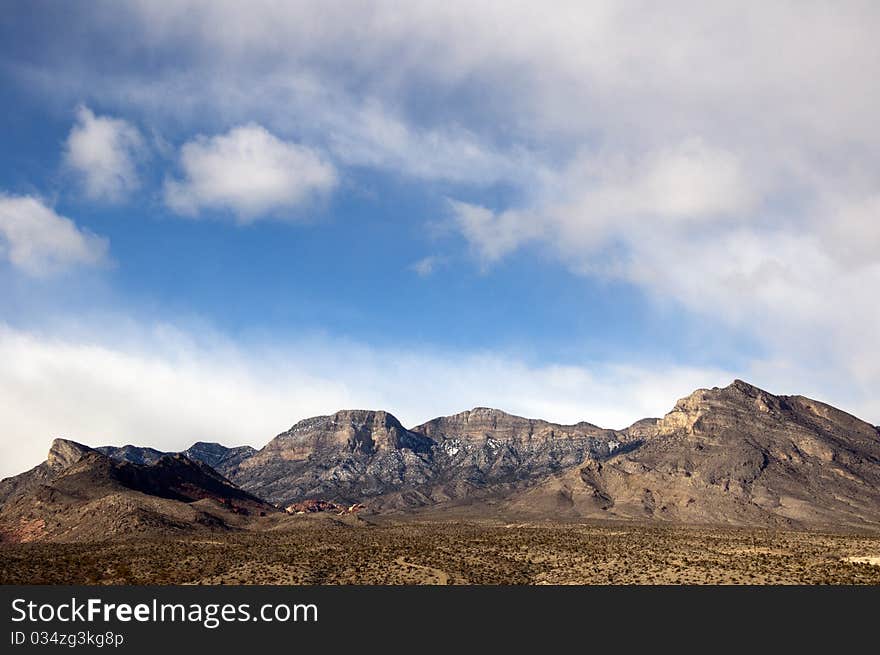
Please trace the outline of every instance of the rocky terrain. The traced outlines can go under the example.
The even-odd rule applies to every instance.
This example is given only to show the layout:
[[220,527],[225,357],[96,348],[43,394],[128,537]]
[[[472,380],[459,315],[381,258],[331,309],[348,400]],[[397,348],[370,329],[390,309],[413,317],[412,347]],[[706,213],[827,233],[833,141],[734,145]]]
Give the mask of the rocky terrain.
[[299,422],[247,459],[219,466],[218,470],[246,489],[282,506],[306,498],[328,499],[346,504],[366,502],[375,509],[403,509],[430,505],[445,501],[494,495],[526,485],[549,474],[583,462],[587,458],[607,456],[632,441],[628,435],[601,429],[587,423],[567,426],[513,416],[497,410],[480,408],[453,416],[439,418],[408,431],[396,418],[384,411],[342,411],[330,416],[316,417]]
[[352,504],[364,498],[389,495],[402,489],[414,489],[431,479],[433,442],[429,438],[404,428],[396,418],[384,411],[353,410],[304,420],[276,437],[252,456],[235,465],[219,468],[238,484],[271,501],[285,506],[299,500],[317,498]]
[[61,493],[36,500],[34,494],[64,491],[73,461],[88,460],[93,479],[106,475],[108,482],[148,496],[192,505],[201,499],[169,495],[162,483],[146,482],[172,462],[197,468],[202,476],[196,487],[211,480],[226,487],[214,491],[216,497],[236,498],[235,493],[252,494],[251,500],[312,515],[314,507],[341,514],[362,503],[365,515],[419,515],[437,518],[450,513],[475,519],[578,521],[600,519],[799,529],[880,530],[880,429],[839,410],[801,396],[777,396],[738,380],[725,388],[701,389],[680,400],[664,418],[640,420],[625,430],[607,430],[585,422],[565,425],[514,416],[491,408],[478,408],[408,428],[385,411],[350,410],[300,421],[258,450],[201,442],[174,456],[138,446],[103,447],[84,456],[67,442],[57,442],[46,461],[27,473],[0,482],[0,516],[38,516],[37,510],[76,504]]
[[605,460],[592,460],[552,477],[510,499],[510,506],[520,512],[585,518],[610,516],[655,519],[684,523],[875,529],[880,525],[880,432],[876,427],[825,404],[799,396],[776,396],[737,380],[723,389],[699,390],[678,402],[670,413],[650,427],[643,425],[645,438],[641,447]]
[[3,481],[0,514],[0,541],[16,543],[38,541],[87,541],[136,536],[154,537],[170,534],[185,534],[248,527],[265,517],[279,513],[274,507],[234,485],[206,465],[179,455],[163,455],[151,463],[143,464],[114,460],[100,452],[71,441],[56,438],[45,461],[30,471]]
[[361,504],[356,504],[348,506],[338,504],[330,501],[310,499],[287,506],[285,510],[287,513],[300,515],[303,514],[310,514],[322,512],[328,512],[338,515],[355,514],[365,509],[365,506]]

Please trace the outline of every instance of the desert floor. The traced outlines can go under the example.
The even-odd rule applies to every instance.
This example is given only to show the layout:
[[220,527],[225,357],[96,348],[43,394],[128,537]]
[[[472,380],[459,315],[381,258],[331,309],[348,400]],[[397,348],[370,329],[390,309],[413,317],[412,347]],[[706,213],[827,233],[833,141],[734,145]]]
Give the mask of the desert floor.
[[663,527],[628,524],[575,525],[549,524],[494,524],[463,522],[395,522],[377,525],[368,521],[304,517],[299,528],[259,533],[228,532],[195,537],[65,544],[0,545],[0,582],[7,584],[582,584],[880,584],[880,536],[711,528]]

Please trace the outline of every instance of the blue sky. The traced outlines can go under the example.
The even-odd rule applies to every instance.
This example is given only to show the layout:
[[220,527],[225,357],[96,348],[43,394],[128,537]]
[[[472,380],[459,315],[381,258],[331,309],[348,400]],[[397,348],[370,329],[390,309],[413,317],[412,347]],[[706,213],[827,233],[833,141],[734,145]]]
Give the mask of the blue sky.
[[666,411],[686,392],[743,377],[779,393],[807,393],[879,422],[880,312],[870,293],[880,282],[880,183],[877,130],[878,12],[870,3],[775,3],[754,12],[729,4],[674,3],[674,12],[638,2],[509,7],[506,3],[369,3],[339,9],[314,3],[10,3],[0,24],[0,351],[8,365],[0,375],[3,475],[40,458],[51,437],[65,435],[88,443],[135,442],[175,449],[202,438],[260,445],[299,418],[350,406],[384,407],[410,423],[481,404],[562,421],[586,420],[615,427]]
[[[154,153],[142,167],[143,186],[112,205],[87,198],[63,162],[64,144],[75,122],[76,106],[60,112],[47,111],[12,79],[13,109],[3,119],[3,132],[11,147],[3,151],[1,186],[8,195],[40,195],[60,216],[75,217],[78,226],[110,240],[109,261],[97,271],[76,271],[76,279],[16,279],[15,271],[6,270],[12,290],[5,318],[11,323],[34,321],[35,291],[57,305],[60,286],[69,312],[104,311],[122,306],[127,312],[154,311],[163,316],[204,320],[232,335],[282,339],[294,332],[330,333],[379,345],[405,344],[474,349],[495,348],[514,349],[538,361],[572,360],[581,363],[614,355],[724,362],[730,355],[714,348],[695,352],[696,335],[688,334],[689,321],[674,309],[647,298],[631,283],[578,276],[537,247],[526,247],[515,256],[488,267],[470,255],[462,238],[443,224],[449,218],[449,194],[460,194],[481,203],[492,203],[505,192],[451,184],[429,184],[359,167],[345,170],[340,189],[312,206],[281,211],[276,217],[244,226],[230,223],[226,209],[204,209],[197,220],[180,220],[161,200],[162,181],[175,166]],[[429,260],[430,272],[417,266]],[[40,316],[48,308],[38,304]]]

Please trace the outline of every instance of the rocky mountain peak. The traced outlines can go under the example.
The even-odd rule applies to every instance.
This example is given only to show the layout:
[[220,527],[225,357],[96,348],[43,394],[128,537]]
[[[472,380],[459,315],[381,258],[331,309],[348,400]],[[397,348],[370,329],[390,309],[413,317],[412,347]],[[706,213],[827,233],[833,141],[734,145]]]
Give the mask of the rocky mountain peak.
[[235,467],[245,459],[255,454],[257,450],[249,446],[240,446],[228,448],[218,443],[201,441],[195,443],[182,453],[191,460],[202,462],[213,468],[228,467]]
[[429,437],[406,429],[392,414],[381,410],[342,410],[333,414],[304,419],[270,441],[264,448],[232,467],[222,466],[221,470],[236,482],[275,502],[283,503],[309,497],[328,497],[323,491],[333,491],[331,500],[352,495],[370,495],[368,490],[374,488],[378,491],[387,476],[400,478],[404,471],[417,470],[428,465],[420,460],[430,456],[434,443]]
[[117,461],[126,461],[137,464],[146,465],[154,463],[160,459],[165,453],[150,447],[144,447],[128,444],[123,446],[105,446],[94,448],[99,452]]
[[745,407],[766,413],[772,411],[777,412],[791,409],[783,396],[778,396],[736,378],[729,386],[721,390],[721,396],[728,400],[743,402]]
[[68,467],[76,463],[85,455],[94,451],[90,448],[82,444],[69,440],[61,438],[56,438],[53,441],[48,454],[46,462],[50,469],[54,471],[58,471]]
[[399,420],[391,414],[383,410],[340,410],[330,417],[333,424],[340,426],[348,425],[356,429],[365,427],[391,429],[404,429]]
[[749,383],[737,378],[729,385],[725,389],[742,393],[753,397],[762,394],[766,394],[767,392]]
[[698,389],[687,396],[678,400],[672,410],[657,422],[658,433],[665,434],[679,430],[693,431],[696,424],[707,416],[717,417],[750,414],[757,416],[764,414],[780,415],[792,409],[786,397],[777,396],[736,378],[729,386]]
[[510,413],[500,409],[479,406],[472,409],[448,416],[437,418],[413,429],[420,432],[423,426],[435,425],[454,426],[467,426],[471,425],[480,428],[502,429],[506,427],[519,428],[539,428],[545,426],[564,429],[590,429],[601,430],[596,425],[583,421],[569,425],[553,423],[543,419],[528,418]]
[[248,467],[269,457],[279,456],[288,461],[304,460],[318,453],[335,452],[341,454],[347,453],[355,455],[369,456],[381,451],[404,449],[420,452],[428,452],[432,444],[430,440],[403,427],[396,417],[383,410],[341,410],[333,414],[305,419],[295,424],[288,431],[278,435],[253,457],[247,461]]
[[504,432],[511,436],[515,433],[526,435],[533,433],[535,425],[544,425],[546,422],[513,415],[498,409],[486,407],[477,407],[453,415],[435,418],[413,429],[415,432],[422,433],[435,440],[452,437],[469,440],[481,440],[490,436],[501,437]]
[[498,409],[489,407],[479,406],[461,413],[460,415],[468,417],[491,417],[503,419],[521,419],[523,418]]
[[424,434],[440,446],[438,450],[452,457],[457,466],[473,467],[470,479],[479,480],[506,476],[510,478],[527,477],[553,471],[592,456],[604,457],[620,447],[622,441],[629,439],[629,434],[620,431],[606,430],[585,422],[570,425],[558,424],[544,420],[526,418],[488,407],[475,407],[474,409],[449,416],[435,418],[412,429],[416,433]]
[[307,418],[300,421],[293,425],[289,430],[277,437],[292,436],[299,434],[305,434],[319,430],[335,429],[334,430],[350,428],[356,430],[360,430],[365,428],[404,429],[401,423],[391,414],[383,410],[372,410],[355,409],[351,410],[340,410],[330,415],[325,415]]
[[208,442],[200,441],[194,443],[182,453],[186,454],[190,452],[195,453],[201,453],[206,455],[221,456],[231,449],[216,442]]

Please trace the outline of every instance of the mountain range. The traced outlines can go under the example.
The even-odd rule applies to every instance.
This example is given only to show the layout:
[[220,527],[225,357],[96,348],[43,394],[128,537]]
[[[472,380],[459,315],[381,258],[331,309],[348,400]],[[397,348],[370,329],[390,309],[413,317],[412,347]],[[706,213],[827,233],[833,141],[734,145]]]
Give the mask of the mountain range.
[[[275,528],[286,514],[280,509],[364,507],[367,514],[452,513],[460,517],[571,521],[610,519],[785,528],[880,530],[880,429],[832,406],[800,396],[777,396],[739,380],[724,388],[700,389],[682,399],[662,418],[643,419],[622,430],[603,429],[587,422],[563,425],[481,407],[407,428],[386,411],[348,410],[300,421],[259,449],[200,442],[180,453],[171,454],[133,445],[92,448],[56,439],[46,461],[26,473],[0,481],[0,533],[8,540],[84,538],[107,522],[115,532],[134,535],[160,525],[163,530]],[[94,529],[82,526],[88,516]]]

